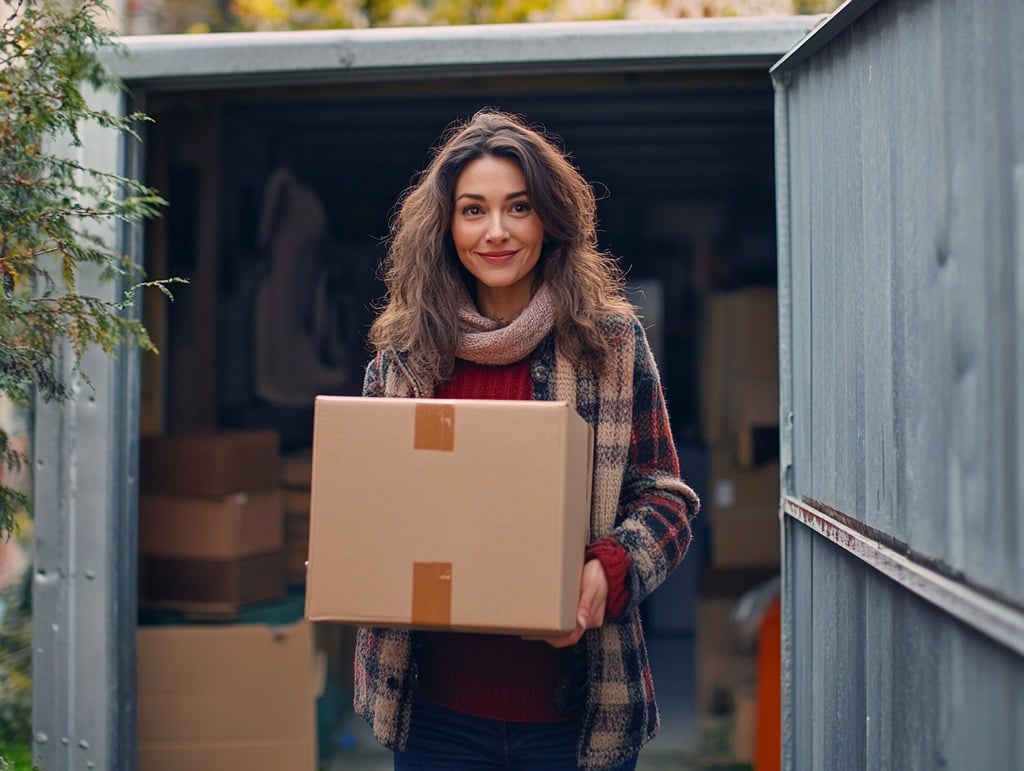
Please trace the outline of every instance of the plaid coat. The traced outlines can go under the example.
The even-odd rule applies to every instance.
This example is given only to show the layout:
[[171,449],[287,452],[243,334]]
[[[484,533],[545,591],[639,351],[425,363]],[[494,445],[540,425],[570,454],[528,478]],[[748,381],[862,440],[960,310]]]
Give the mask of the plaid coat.
[[[601,324],[613,350],[602,372],[573,366],[558,353],[552,333],[534,352],[531,363],[534,400],[567,400],[596,431],[591,522],[591,540],[611,534],[630,552],[629,606],[619,618],[605,620],[603,627],[587,631],[577,647],[578,676],[563,689],[562,700],[581,709],[581,730],[577,750],[580,768],[599,769],[615,765],[636,753],[657,732],[659,720],[638,606],[684,557],[690,542],[690,520],[700,508],[696,494],[681,480],[658,373],[642,326],[633,318],[611,317]],[[404,748],[408,736],[416,678],[412,634],[403,630],[359,629],[356,651],[354,707],[372,726],[378,740],[393,751]],[[367,366],[363,395],[390,397],[432,397],[435,388],[414,381],[400,354],[386,349]]]

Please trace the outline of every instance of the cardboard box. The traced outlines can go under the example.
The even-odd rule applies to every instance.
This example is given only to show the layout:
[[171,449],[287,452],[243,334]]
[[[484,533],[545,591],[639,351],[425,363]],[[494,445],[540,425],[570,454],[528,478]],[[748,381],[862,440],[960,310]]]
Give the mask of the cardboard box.
[[287,515],[298,514],[308,518],[311,505],[311,494],[308,486],[305,490],[288,488],[284,490],[284,508]]
[[283,596],[286,592],[285,567],[285,555],[282,550],[233,560],[206,560],[154,557],[141,557],[140,562],[140,601],[145,604],[196,613],[231,614],[243,606]]
[[224,559],[244,557],[279,550],[283,547],[284,529],[283,498],[280,489],[247,493],[240,493],[219,498],[190,496],[142,495],[139,502],[139,553],[145,555],[202,559]]
[[307,491],[311,483],[312,455],[311,449],[304,450],[282,456],[281,461],[281,474],[280,479],[282,487],[291,488],[305,488]]
[[749,765],[753,764],[755,755],[755,731],[757,712],[756,687],[751,684],[745,684],[734,691],[734,704],[731,746],[732,750],[732,759],[735,763]]
[[226,432],[173,435],[161,437],[143,437],[140,446],[140,488],[143,493],[183,495],[216,496],[278,487],[280,475],[279,440],[277,433],[272,431],[226,431]]
[[742,469],[735,466],[729,453],[725,451],[717,451],[712,454],[712,492],[709,520],[711,531],[712,563],[717,567],[779,566],[780,562],[781,540],[778,512],[780,492],[778,463],[772,463],[753,469]]
[[778,507],[780,496],[780,469],[777,463],[766,464],[754,469],[741,468],[735,465],[731,456],[727,451],[717,451],[712,453],[711,462],[711,499],[709,508],[713,512],[740,507]]
[[315,771],[317,766],[316,717],[317,684],[310,624],[301,622],[291,626],[242,625],[143,627],[137,631],[137,653],[138,762],[140,771],[223,771],[230,768],[251,771]]
[[310,518],[310,493],[308,487],[304,489],[285,489],[285,508],[284,523],[286,566],[286,579],[288,584],[293,586],[306,585],[306,565],[309,548]]
[[[716,447],[730,445],[746,413],[755,410],[759,421],[767,414],[775,415],[770,424],[778,424],[778,327],[776,290],[768,288],[753,288],[712,295],[703,322],[704,328],[701,343],[701,400],[702,434],[708,444]],[[774,407],[769,403],[774,395]]]
[[432,628],[517,634],[558,634],[574,628],[584,550],[588,539],[592,477],[592,434],[588,425],[565,402],[387,399],[318,396],[315,407],[311,526],[306,615],[311,620],[332,620],[365,625]]
[[716,567],[727,568],[760,566],[775,567],[780,566],[781,550],[780,522],[777,507],[748,507],[713,512],[711,523],[712,562]]
[[755,653],[744,648],[737,632],[730,619],[730,615],[736,604],[733,599],[701,599],[697,607],[697,653],[698,713],[729,713],[734,709],[737,689],[756,683],[757,665]]

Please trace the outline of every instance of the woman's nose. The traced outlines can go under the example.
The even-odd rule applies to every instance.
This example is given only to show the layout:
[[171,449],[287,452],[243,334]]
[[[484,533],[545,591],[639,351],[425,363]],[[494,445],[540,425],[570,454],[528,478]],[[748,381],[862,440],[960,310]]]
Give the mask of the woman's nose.
[[486,238],[490,241],[500,241],[508,238],[508,232],[503,217],[496,215],[489,220]]

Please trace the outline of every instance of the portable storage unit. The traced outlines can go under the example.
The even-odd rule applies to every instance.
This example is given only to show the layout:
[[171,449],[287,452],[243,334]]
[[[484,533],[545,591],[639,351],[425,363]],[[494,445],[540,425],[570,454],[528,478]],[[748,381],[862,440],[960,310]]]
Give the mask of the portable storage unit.
[[778,90],[779,270],[783,490],[783,766],[788,769],[1018,769],[1024,757],[1024,295],[1024,21],[1024,6],[1016,0],[894,0],[875,2],[852,0],[771,70]]
[[[42,767],[134,768],[135,761],[135,660],[139,436],[163,431],[255,426],[279,430],[283,450],[299,446],[311,428],[312,393],[358,393],[366,351],[361,335],[382,287],[373,279],[390,209],[448,123],[487,105],[521,113],[562,137],[585,175],[598,186],[603,246],[621,257],[649,322],[679,443],[695,435],[698,425],[698,338],[710,287],[725,283],[775,282],[774,96],[767,69],[818,21],[813,17],[588,23],[127,38],[128,57],[112,63],[129,87],[131,106],[120,95],[98,94],[95,102],[113,111],[140,108],[155,118],[143,146],[88,128],[82,158],[91,166],[139,176],[168,196],[172,206],[144,235],[134,230],[105,234],[156,275],[187,275],[192,281],[173,304],[148,303],[144,316],[164,355],[143,361],[132,351],[113,361],[90,352],[83,366],[96,387],[62,410],[40,405],[36,415],[35,762]],[[675,674],[655,672],[664,702]],[[116,298],[117,287],[103,286],[97,293]],[[291,361],[324,363],[298,369]],[[300,329],[301,340],[280,333]]]

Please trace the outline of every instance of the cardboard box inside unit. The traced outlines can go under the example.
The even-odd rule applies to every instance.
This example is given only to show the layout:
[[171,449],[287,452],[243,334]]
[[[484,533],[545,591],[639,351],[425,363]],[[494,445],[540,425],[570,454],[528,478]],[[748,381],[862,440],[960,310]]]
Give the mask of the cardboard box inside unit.
[[[777,294],[773,288],[753,288],[732,292],[718,293],[711,297],[704,320],[704,331],[701,342],[701,410],[703,437],[711,446],[722,446],[730,443],[740,415],[757,405],[759,413],[769,412],[777,416],[769,422],[778,423],[778,335]],[[774,395],[774,403],[767,411],[756,404],[736,404],[736,398],[742,396],[745,402],[752,390],[770,400]]]
[[711,499],[709,509],[714,512],[739,507],[778,507],[780,495],[780,468],[778,463],[769,463],[753,469],[740,468],[733,461],[731,454],[727,451],[714,451],[711,457]]
[[780,522],[777,508],[754,507],[742,508],[713,511],[711,522],[712,565],[722,568],[761,566],[774,567],[780,565],[781,547]]
[[280,480],[281,485],[287,488],[304,489],[308,490],[311,480],[312,454],[311,448],[283,455],[280,460],[281,465]]
[[317,762],[316,729],[317,677],[311,628],[306,621],[291,626],[239,625],[143,627],[138,630],[137,651],[138,762],[140,771],[223,771],[230,768],[251,771],[315,771]]
[[139,550],[141,554],[169,557],[220,559],[244,557],[281,549],[284,537],[284,513],[282,492],[277,489],[217,497],[154,495],[141,495],[139,505]]
[[756,654],[744,645],[730,619],[730,615],[737,604],[735,599],[701,599],[697,606],[697,651],[698,709],[699,713],[729,712],[735,707],[736,691],[756,682]]
[[172,435],[161,437],[143,437],[140,447],[140,488],[142,492],[181,495],[221,496],[233,493],[278,487],[280,477],[279,437],[276,432],[250,430]]
[[730,453],[716,450],[712,455],[712,495],[709,518],[711,530],[712,564],[721,568],[760,566],[776,566],[780,564],[779,485],[779,467],[776,462],[753,469],[741,469],[732,464]]
[[559,633],[573,629],[583,557],[589,531],[592,441],[591,428],[565,402],[387,399],[318,396],[315,407],[309,564],[307,577],[306,618],[382,626],[407,626],[517,634]]
[[140,602],[148,606],[179,610],[183,612],[215,614],[231,614],[243,606],[280,597],[286,593],[286,554],[282,549],[270,553],[229,560],[210,560],[171,558],[142,556],[139,563]]

